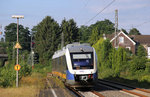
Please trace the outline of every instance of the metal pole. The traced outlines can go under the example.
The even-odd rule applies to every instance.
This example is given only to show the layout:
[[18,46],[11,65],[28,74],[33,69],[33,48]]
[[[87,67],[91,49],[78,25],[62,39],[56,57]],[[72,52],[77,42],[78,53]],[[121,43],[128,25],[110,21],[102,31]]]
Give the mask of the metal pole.
[[[19,18],[17,18],[17,44],[19,40],[18,39],[19,27],[18,28],[19,24]],[[18,87],[18,71],[16,71],[16,87]],[[17,47],[17,58],[16,62],[18,65],[18,55],[19,49]]]
[[[22,15],[12,15],[12,18],[17,18],[17,34],[16,32],[17,36],[17,43],[19,43],[19,33],[18,35],[19,31],[19,18],[24,18],[24,16]],[[17,55],[16,62],[17,66],[19,64],[18,60],[19,62],[19,48],[17,46]],[[16,87],[18,87],[18,70],[16,70]]]

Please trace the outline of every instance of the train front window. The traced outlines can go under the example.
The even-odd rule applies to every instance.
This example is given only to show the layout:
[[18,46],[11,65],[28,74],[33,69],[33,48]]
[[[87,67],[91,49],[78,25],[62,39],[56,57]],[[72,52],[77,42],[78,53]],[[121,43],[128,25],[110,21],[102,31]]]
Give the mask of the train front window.
[[93,53],[77,53],[75,54],[71,54],[72,63],[73,67],[73,69],[93,69]]

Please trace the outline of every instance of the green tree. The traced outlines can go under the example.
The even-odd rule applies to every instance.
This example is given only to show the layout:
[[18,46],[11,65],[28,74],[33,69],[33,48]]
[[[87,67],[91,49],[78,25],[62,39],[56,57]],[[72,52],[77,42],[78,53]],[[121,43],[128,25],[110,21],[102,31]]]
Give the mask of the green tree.
[[101,38],[94,44],[93,43],[93,47],[94,47],[97,54],[98,59],[97,57],[98,61],[98,68],[100,68],[100,60],[101,56],[100,51],[101,53],[101,47],[103,46],[101,46],[104,40],[105,39]]
[[96,26],[99,32],[99,35],[103,35],[104,33],[107,34],[112,34],[113,33],[115,28],[114,29],[114,25],[110,20],[106,19],[103,21],[98,21],[94,24],[90,26],[91,29],[95,28]]
[[115,52],[113,56],[115,56],[116,60],[115,58],[115,63],[113,63],[113,70],[115,71],[114,74],[115,77],[119,77],[121,70],[125,69],[123,68],[124,66],[127,62],[127,56],[126,52],[124,48],[118,48],[118,50],[114,49],[116,50],[116,54]]
[[100,59],[99,59],[102,66],[103,67],[108,68],[112,68],[112,67],[111,63],[109,59],[111,59],[109,57],[111,53],[112,47],[112,46],[109,40],[105,40],[105,42],[104,40],[101,46],[101,47],[99,55],[100,53]]
[[141,45],[139,45],[137,51],[137,55],[139,58],[144,57],[146,57],[147,54],[145,48]]
[[131,69],[133,72],[138,71],[145,70],[146,66],[146,60],[147,62],[146,58],[147,60],[146,55],[146,51],[142,45],[140,45],[139,47],[138,45],[137,56],[134,56],[133,60],[131,62]]
[[64,45],[66,45],[73,42],[79,42],[80,36],[79,38],[78,26],[77,28],[76,24],[73,19],[71,19],[67,21],[66,20],[65,18],[63,21],[62,19],[61,28],[61,33],[65,34],[64,35]]
[[131,30],[130,28],[129,35],[141,35],[141,33],[139,32],[140,31],[135,28],[132,28]]
[[80,38],[80,42],[88,42],[89,36],[90,38],[91,33],[88,27],[89,26],[83,26],[83,25],[79,28]]
[[98,39],[104,35],[102,34],[112,34],[114,31],[114,24],[110,21],[106,19],[103,21],[97,21],[96,23],[89,26],[88,29],[90,31],[89,36],[90,34],[89,41],[91,45],[92,43],[92,45],[97,42]]
[[[16,36],[17,30],[17,24],[16,23],[13,23],[9,24],[9,25],[5,27],[5,40],[8,46],[7,53],[8,51],[9,59],[13,58],[12,57],[13,49],[13,42],[15,45],[17,38],[17,34]],[[22,51],[27,50],[29,51],[30,49],[30,37],[29,28],[27,27],[24,28],[22,25],[19,25],[19,34],[18,32],[19,36],[19,42],[22,47],[21,51],[22,49]]]
[[58,45],[60,44],[60,29],[59,25],[54,19],[49,16],[47,16],[36,26],[34,27],[36,27],[35,32],[35,48],[36,52],[40,55],[39,56],[40,63],[47,64],[48,64],[48,62],[51,58],[54,52],[58,49]]
[[89,43],[92,45],[96,43],[99,39],[99,33],[97,27],[95,27],[92,31],[92,33],[89,39]]

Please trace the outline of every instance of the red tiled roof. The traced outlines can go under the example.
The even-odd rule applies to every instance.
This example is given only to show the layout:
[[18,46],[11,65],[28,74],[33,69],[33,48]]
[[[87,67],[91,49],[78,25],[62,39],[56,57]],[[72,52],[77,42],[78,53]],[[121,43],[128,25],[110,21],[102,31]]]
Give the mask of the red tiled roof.
[[131,39],[141,44],[149,44],[150,46],[150,35],[128,35]]
[[[135,42],[142,44],[145,44],[150,45],[150,35],[126,35],[129,37]],[[108,34],[104,35],[107,36],[105,37],[111,40],[115,37],[115,33],[111,33],[113,34]],[[118,34],[119,34],[119,33],[118,32]]]

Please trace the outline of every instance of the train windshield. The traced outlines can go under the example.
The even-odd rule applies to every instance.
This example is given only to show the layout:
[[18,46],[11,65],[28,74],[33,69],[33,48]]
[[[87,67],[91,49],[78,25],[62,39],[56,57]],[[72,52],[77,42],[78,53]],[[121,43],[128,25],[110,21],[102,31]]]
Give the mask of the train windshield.
[[72,61],[73,69],[93,69],[93,53],[72,53],[71,56]]

